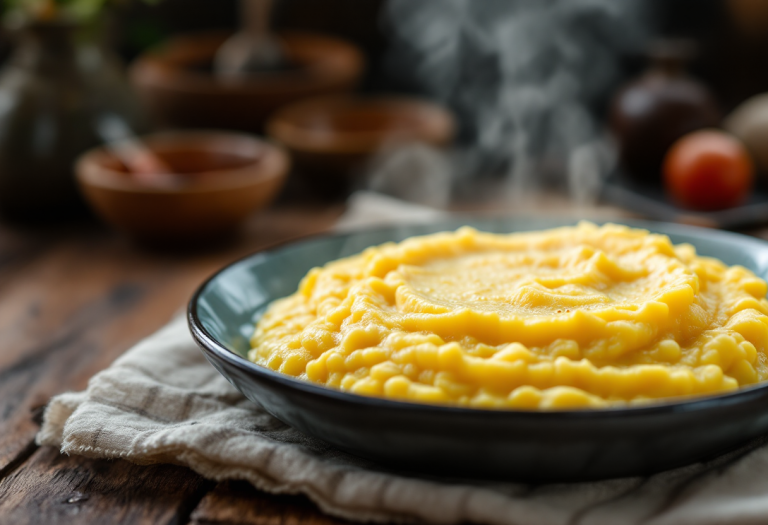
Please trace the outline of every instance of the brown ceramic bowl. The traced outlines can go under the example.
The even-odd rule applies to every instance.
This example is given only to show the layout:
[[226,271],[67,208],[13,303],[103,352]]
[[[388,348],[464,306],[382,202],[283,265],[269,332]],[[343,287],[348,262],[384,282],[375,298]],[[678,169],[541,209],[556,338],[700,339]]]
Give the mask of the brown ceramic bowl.
[[424,100],[400,97],[325,97],[302,101],[279,110],[267,123],[268,136],[287,147],[297,166],[304,170],[342,176],[352,175],[364,165],[374,155],[389,145],[401,142],[419,142],[438,147],[446,146],[453,138],[455,127],[453,116],[445,108]]
[[211,66],[215,53],[229,35],[220,33],[201,33],[172,39],[160,47],[138,58],[131,67],[131,80],[152,113],[166,124],[185,127],[208,127],[260,131],[268,114],[277,108],[298,100],[313,96],[347,92],[356,86],[364,68],[363,54],[356,47],[340,39],[304,33],[288,33],[278,36],[292,66],[279,71],[224,80],[214,77]]
[[80,189],[86,200],[100,217],[118,230],[145,241],[181,241],[210,240],[234,230],[253,212],[269,204],[283,185],[289,166],[288,156],[280,147],[247,135],[222,132],[189,132],[157,133],[143,138],[144,144],[173,169],[180,183],[158,187],[138,181],[106,147],[96,148],[82,155],[77,161],[76,172]]

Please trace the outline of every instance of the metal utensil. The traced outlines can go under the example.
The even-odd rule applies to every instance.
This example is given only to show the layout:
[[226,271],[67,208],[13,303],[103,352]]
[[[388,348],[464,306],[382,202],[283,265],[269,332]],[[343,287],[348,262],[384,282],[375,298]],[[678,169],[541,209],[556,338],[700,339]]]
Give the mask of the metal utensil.
[[273,0],[240,0],[241,16],[241,29],[221,46],[214,57],[214,70],[218,76],[237,76],[245,74],[262,72],[277,69],[285,62],[284,54],[279,43],[270,30],[270,17],[273,5]]

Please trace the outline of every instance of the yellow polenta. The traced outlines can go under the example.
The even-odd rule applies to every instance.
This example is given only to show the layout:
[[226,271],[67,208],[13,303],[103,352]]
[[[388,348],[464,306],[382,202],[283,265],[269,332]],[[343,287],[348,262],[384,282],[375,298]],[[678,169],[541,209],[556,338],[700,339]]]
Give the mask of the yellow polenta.
[[274,302],[256,327],[249,356],[255,362],[292,376],[352,393],[410,401],[477,407],[544,409],[614,406],[682,396],[717,394],[767,379],[768,305],[765,282],[741,266],[728,266],[716,259],[698,256],[691,245],[673,245],[667,237],[621,226],[582,223],[577,226],[537,232],[497,235],[466,228],[382,245],[309,271],[295,294]]

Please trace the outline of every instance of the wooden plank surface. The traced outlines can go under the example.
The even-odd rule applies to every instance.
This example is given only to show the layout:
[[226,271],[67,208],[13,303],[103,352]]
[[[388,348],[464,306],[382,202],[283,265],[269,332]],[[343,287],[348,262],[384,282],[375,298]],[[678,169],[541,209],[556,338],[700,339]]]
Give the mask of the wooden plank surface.
[[183,467],[168,465],[139,466],[122,460],[107,461],[65,456],[51,447],[42,447],[20,468],[0,482],[0,520],[5,523],[23,525],[42,524],[151,523],[187,523],[191,512],[203,496],[214,484]]
[[321,525],[343,525],[351,522],[322,514],[314,503],[304,496],[284,495],[272,495],[259,491],[245,481],[226,481],[219,484],[201,500],[191,515],[191,524],[196,525]]
[[[106,366],[134,343],[158,329],[185,306],[193,291],[206,277],[225,264],[270,244],[327,229],[342,211],[341,206],[301,205],[271,209],[253,218],[240,238],[215,248],[181,252],[150,252],[96,225],[76,225],[52,231],[0,229],[0,423],[0,523],[186,523],[193,509],[213,485],[187,469],[168,466],[140,467],[121,461],[100,461],[66,457],[49,448],[38,449],[33,443],[43,406],[52,395],[66,391],[83,389],[91,376]],[[216,521],[215,513],[209,515],[210,521]]]

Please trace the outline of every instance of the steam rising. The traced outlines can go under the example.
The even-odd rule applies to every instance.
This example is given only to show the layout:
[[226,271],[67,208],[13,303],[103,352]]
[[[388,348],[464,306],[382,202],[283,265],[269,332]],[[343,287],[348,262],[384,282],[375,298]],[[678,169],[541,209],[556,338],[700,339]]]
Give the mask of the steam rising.
[[393,33],[392,64],[398,74],[415,74],[415,84],[429,96],[452,108],[464,125],[463,138],[467,148],[460,178],[492,173],[505,175],[512,196],[526,195],[542,185],[559,179],[560,185],[569,189],[574,198],[583,201],[593,198],[599,186],[600,179],[611,167],[613,157],[595,118],[595,108],[605,101],[617,80],[619,56],[631,49],[637,49],[645,37],[645,9],[641,0],[390,0],[387,6],[387,22]]

